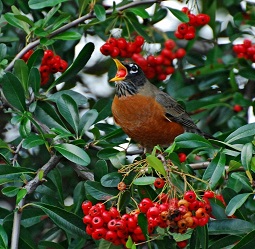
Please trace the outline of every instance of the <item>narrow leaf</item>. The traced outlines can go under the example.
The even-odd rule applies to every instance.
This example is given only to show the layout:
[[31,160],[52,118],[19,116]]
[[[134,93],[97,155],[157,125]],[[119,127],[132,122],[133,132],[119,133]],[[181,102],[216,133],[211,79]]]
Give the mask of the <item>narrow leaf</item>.
[[6,231],[5,231],[3,226],[1,224],[0,229],[0,247],[4,249],[7,249],[8,247],[8,237]]
[[47,7],[52,7],[59,4],[60,3],[67,1],[68,0],[43,0],[45,1],[37,0],[29,0],[28,3],[30,8],[33,9],[41,9]]
[[181,11],[180,10],[169,7],[168,8],[174,16],[182,22],[186,22],[185,23],[189,21],[189,17],[184,13]]
[[231,248],[234,249],[250,249],[254,247],[255,239],[255,230],[252,231],[244,236],[238,243],[236,243],[234,247]]
[[82,116],[80,120],[78,129],[79,131],[79,135],[82,136],[85,132],[89,130],[89,129],[95,122],[98,116],[98,112],[94,109],[91,109],[89,110]]
[[243,146],[241,154],[241,162],[243,166],[246,171],[250,171],[251,167],[251,161],[253,153],[253,147],[252,143],[248,143],[244,145]]
[[81,34],[77,32],[71,31],[66,31],[66,32],[59,34],[53,37],[53,39],[58,40],[79,40],[81,38]]
[[64,144],[60,144],[54,145],[54,148],[66,158],[71,161],[75,163],[84,166],[86,166],[90,163],[90,159],[86,152],[79,147],[75,145],[71,144],[63,143]]
[[152,155],[150,155],[146,157],[146,159],[149,165],[150,166],[159,172],[164,176],[166,176],[166,172],[163,164],[161,160],[160,160],[156,157]]
[[43,203],[32,203],[31,205],[35,206],[42,209],[50,218],[56,225],[62,229],[67,233],[77,237],[77,235],[82,237],[87,235],[86,234],[84,228],[84,224],[82,223],[82,219],[76,215],[58,207]]
[[95,4],[94,9],[95,14],[98,20],[101,21],[105,21],[106,19],[106,14],[105,10],[103,6],[98,4]]
[[3,77],[1,81],[2,86],[3,88],[3,92],[6,98],[11,105],[17,109],[21,111],[25,111],[26,110],[25,97],[25,93],[20,81],[19,80],[18,78],[11,73],[9,72],[7,72]]
[[240,208],[245,202],[252,193],[242,193],[244,194],[239,194],[232,198],[229,202],[226,208],[226,211],[225,211],[228,216],[230,216],[234,214],[238,208]]
[[120,173],[116,172],[111,172],[113,173],[107,173],[109,174],[105,175],[102,177],[100,183],[101,181],[102,186],[107,187],[117,187],[117,186],[120,182],[122,178],[122,175]]
[[27,192],[28,191],[24,188],[23,188],[21,189],[20,189],[17,195],[16,201],[16,205],[18,205],[21,200],[26,196]]
[[135,179],[133,182],[135,185],[148,185],[153,184],[156,178],[157,177],[146,176],[144,177],[140,177]]

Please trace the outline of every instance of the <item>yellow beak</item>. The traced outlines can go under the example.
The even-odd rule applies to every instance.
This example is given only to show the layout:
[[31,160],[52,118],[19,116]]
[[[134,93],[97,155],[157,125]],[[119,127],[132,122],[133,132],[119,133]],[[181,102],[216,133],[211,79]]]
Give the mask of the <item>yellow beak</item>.
[[128,72],[127,71],[126,67],[117,59],[113,59],[117,67],[117,72],[114,78],[111,79],[110,82],[117,81],[119,81],[124,80]]

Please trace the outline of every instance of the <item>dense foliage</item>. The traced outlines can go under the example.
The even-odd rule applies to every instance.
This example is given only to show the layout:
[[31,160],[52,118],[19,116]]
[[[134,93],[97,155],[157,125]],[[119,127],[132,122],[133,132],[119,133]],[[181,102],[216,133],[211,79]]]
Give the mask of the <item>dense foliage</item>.
[[[252,248],[255,241],[254,175],[255,171],[254,142],[255,124],[248,121],[252,113],[255,78],[254,68],[255,54],[254,35],[255,5],[247,1],[200,1],[190,0],[185,3],[178,1],[129,1],[59,0],[41,1],[1,0],[0,5],[1,18],[0,55],[0,182],[1,186],[0,215],[0,248],[57,248],[145,248],[210,248]],[[111,117],[111,103],[114,92],[114,84],[105,85],[115,75],[116,69],[113,61],[114,57],[132,60],[139,64],[151,82],[165,91],[181,103],[203,131],[213,135],[214,139],[207,140],[197,134],[185,133],[177,137],[169,148],[156,148],[146,155],[133,141],[129,141],[121,128],[113,124]],[[99,92],[93,90],[102,84]],[[174,29],[167,27],[176,22]]]

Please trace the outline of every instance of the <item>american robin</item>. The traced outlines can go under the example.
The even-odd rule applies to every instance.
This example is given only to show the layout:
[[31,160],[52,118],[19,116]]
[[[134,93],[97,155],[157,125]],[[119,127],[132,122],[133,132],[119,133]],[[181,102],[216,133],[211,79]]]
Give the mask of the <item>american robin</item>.
[[160,90],[155,86],[149,82],[142,70],[137,64],[133,63],[120,62],[120,61],[114,58],[117,68],[117,72],[115,77],[109,81],[115,81],[116,93],[112,105],[112,113],[115,121],[131,139],[140,144],[147,149],[152,149],[155,145],[168,146],[174,141],[175,137],[185,132],[193,132],[201,135],[206,136],[196,125],[181,105],[166,93]]

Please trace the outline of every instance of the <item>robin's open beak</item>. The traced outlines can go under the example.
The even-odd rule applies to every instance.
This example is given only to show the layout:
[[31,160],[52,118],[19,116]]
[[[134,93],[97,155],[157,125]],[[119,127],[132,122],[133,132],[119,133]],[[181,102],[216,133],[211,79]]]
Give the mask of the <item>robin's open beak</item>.
[[119,81],[124,80],[128,72],[127,71],[126,67],[117,59],[113,59],[117,67],[117,72],[114,78],[111,79],[110,82],[117,81]]

